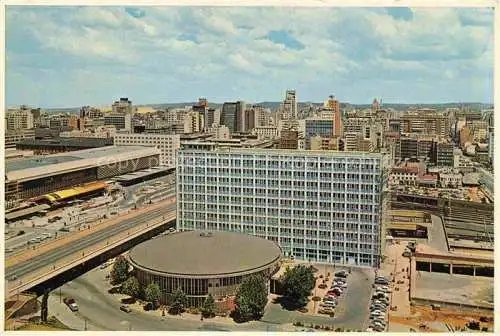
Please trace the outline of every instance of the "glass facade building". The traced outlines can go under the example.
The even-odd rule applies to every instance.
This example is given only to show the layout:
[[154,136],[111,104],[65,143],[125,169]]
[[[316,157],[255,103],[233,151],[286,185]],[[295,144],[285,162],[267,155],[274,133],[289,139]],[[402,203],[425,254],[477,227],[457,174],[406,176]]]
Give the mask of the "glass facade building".
[[180,230],[234,231],[258,236],[277,242],[286,256],[314,262],[371,266],[379,266],[384,235],[385,215],[388,197],[384,197],[384,190],[387,180],[388,157],[379,153],[275,150],[248,149],[196,148],[187,146],[179,151],[177,158],[177,225]]
[[332,137],[334,134],[334,119],[304,119],[304,133],[306,140],[305,145],[305,149],[310,149],[310,138],[318,135],[322,137]]

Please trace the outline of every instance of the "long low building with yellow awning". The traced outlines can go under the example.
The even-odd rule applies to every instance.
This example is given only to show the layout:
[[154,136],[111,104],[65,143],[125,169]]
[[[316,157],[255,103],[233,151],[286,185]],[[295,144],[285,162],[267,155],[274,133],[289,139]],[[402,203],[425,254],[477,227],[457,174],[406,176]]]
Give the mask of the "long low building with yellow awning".
[[44,195],[40,198],[47,200],[52,203],[54,202],[58,202],[90,193],[105,189],[109,186],[104,182],[95,182],[92,183],[67,189]]
[[396,221],[391,221],[386,227],[390,235],[394,237],[408,237],[423,238],[427,238],[428,232],[429,223],[422,222],[402,221],[404,222]]

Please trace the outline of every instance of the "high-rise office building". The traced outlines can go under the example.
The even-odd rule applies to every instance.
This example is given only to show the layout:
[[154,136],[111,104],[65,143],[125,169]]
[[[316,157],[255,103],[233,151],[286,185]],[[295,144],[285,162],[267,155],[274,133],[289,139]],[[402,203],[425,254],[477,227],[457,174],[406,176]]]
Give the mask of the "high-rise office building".
[[132,115],[130,114],[126,114],[120,113],[118,114],[114,113],[104,114],[104,125],[108,126],[109,125],[114,125],[117,130],[124,130],[131,131],[132,129]]
[[135,109],[131,101],[127,98],[120,98],[120,100],[119,101],[115,101],[112,105],[112,113],[115,114],[133,114],[135,113]]
[[224,125],[228,128],[231,133],[240,132],[242,128],[241,126],[244,121],[244,112],[246,104],[242,101],[238,101],[236,102],[225,102],[223,105],[220,117],[220,124]]
[[314,136],[329,137],[334,137],[334,119],[316,119],[308,118],[310,119],[300,120],[301,132],[303,127],[303,133],[306,139],[305,144],[305,149],[310,149],[310,138]]
[[196,133],[200,132],[204,129],[204,125],[203,116],[200,112],[196,111],[189,111],[184,117],[184,133],[187,134],[192,133]]
[[5,117],[5,121],[6,129],[10,131],[22,130],[27,129],[32,129],[34,126],[34,117],[31,109],[30,109],[22,105],[20,109],[8,109]]
[[334,122],[334,135],[337,136],[341,136],[343,133],[342,118],[340,106],[340,102],[332,96],[330,96],[328,100],[325,102],[324,106],[333,110]]
[[295,90],[287,90],[285,95],[285,99],[280,105],[280,111],[281,119],[284,120],[293,119],[297,119],[298,107],[297,99]]
[[134,146],[155,147],[160,150],[159,159],[159,163],[161,166],[174,167],[176,162],[175,159],[176,151],[180,146],[180,135],[156,134],[142,133],[138,134],[116,133],[114,136],[114,145],[119,146]]
[[386,156],[376,153],[356,153],[313,151],[249,149],[222,149],[213,144],[192,144],[184,143],[177,156],[177,225],[180,230],[233,231],[259,236],[277,242],[287,256],[292,256],[297,259],[318,262],[373,266],[379,266],[384,240],[388,196],[384,196],[388,164]]
[[244,132],[250,132],[255,128],[256,122],[256,110],[253,108],[246,108],[244,112],[244,116],[242,122],[242,127],[241,131]]
[[[219,123],[218,117],[216,111],[216,109],[212,108],[207,108],[205,109],[204,118],[204,125],[205,131],[206,131],[211,128],[214,124],[214,123],[218,125]],[[220,117],[220,112],[219,115]]]
[[199,98],[198,101],[198,105],[202,107],[207,108],[208,106],[208,100],[205,98]]
[[416,111],[411,111],[407,112],[400,117],[401,127],[401,132],[406,133],[417,133],[431,135],[446,136],[449,132],[449,121],[448,117],[432,109],[419,109]]

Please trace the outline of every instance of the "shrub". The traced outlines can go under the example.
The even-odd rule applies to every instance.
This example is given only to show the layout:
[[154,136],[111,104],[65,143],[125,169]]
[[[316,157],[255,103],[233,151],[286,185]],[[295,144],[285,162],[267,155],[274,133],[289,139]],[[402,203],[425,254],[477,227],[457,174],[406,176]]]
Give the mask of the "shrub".
[[320,325],[316,325],[315,324],[314,329],[319,329],[322,327]]
[[311,299],[314,301],[321,301],[321,298],[319,296],[315,296]]
[[200,310],[198,308],[194,307],[191,307],[187,309],[187,312],[191,314],[197,315],[200,314]]

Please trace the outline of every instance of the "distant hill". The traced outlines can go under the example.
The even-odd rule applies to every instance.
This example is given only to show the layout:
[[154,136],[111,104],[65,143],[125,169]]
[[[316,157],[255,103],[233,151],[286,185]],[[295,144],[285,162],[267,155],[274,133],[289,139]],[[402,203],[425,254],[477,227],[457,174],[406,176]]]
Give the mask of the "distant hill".
[[[399,104],[383,103],[383,108],[391,108],[397,110],[406,110],[409,108],[434,108],[440,110],[448,108],[458,108],[466,106],[473,110],[492,109],[494,104],[487,104],[474,102],[470,103],[457,103],[451,102],[449,103],[425,104]],[[152,107],[153,109],[180,108],[187,106],[197,105],[197,102],[183,102],[179,103],[149,104],[136,105],[138,107]],[[49,113],[61,113],[65,112],[78,114],[80,110],[80,107],[72,107],[70,108],[49,108],[43,109]],[[281,102],[265,102],[254,103],[248,102],[246,103],[249,104],[259,105],[272,110],[275,110],[279,108]],[[344,108],[349,107],[362,109],[363,108],[370,108],[372,104],[353,104],[345,102],[347,103],[341,103],[341,107]],[[309,102],[298,102],[299,109],[312,105],[317,106],[322,106],[323,103]],[[214,108],[221,108],[223,103],[209,103],[209,107]]]

